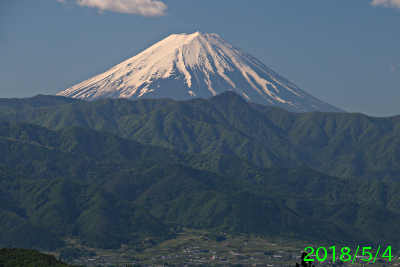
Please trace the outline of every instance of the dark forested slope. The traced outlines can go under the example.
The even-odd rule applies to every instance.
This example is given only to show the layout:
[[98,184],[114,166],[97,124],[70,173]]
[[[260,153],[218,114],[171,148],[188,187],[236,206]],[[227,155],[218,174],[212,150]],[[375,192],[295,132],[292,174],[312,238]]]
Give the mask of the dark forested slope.
[[343,177],[357,177],[395,182],[399,181],[400,163],[400,117],[376,118],[360,114],[315,112],[303,114],[289,112],[279,108],[249,104],[238,95],[232,92],[227,92],[209,99],[197,99],[186,101],[175,101],[168,99],[146,99],[135,101],[123,99],[105,99],[93,102],[78,101],[50,106],[29,104],[32,108],[19,109],[10,104],[3,104],[0,100],[0,118],[7,120],[17,120],[30,122],[54,129],[60,129],[72,125],[110,132],[125,138],[138,141],[144,144],[151,144],[193,153],[236,155],[246,158],[264,167],[285,166],[307,166],[318,169],[331,175]]
[[171,225],[235,232],[256,233],[262,235],[289,235],[301,238],[307,237],[328,242],[342,242],[362,244],[399,244],[400,237],[396,227],[400,222],[400,189],[398,184],[388,184],[375,180],[347,179],[336,178],[308,168],[277,168],[267,169],[235,155],[190,154],[170,149],[143,144],[108,133],[74,126],[55,131],[30,123],[0,121],[0,220],[0,243],[9,245],[51,249],[64,245],[62,239],[69,237],[78,238],[86,245],[105,248],[117,248],[122,244],[133,244],[143,236],[171,238]]

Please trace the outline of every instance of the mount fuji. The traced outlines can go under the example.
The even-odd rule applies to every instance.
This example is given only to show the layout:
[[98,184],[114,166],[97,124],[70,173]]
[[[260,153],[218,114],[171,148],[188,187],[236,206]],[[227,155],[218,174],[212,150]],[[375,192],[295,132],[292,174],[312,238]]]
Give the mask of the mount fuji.
[[301,89],[266,66],[255,58],[230,44],[216,34],[208,34],[197,32],[192,34],[173,34],[159,42],[137,55],[117,65],[105,72],[80,83],[57,94],[58,95],[92,101],[103,98],[126,98],[130,99],[151,98],[171,98],[177,100],[185,100],[193,98],[208,98],[226,91],[234,91],[250,102],[254,102],[265,105],[273,105],[297,112],[323,111],[332,112],[343,112],[342,110],[320,100]]

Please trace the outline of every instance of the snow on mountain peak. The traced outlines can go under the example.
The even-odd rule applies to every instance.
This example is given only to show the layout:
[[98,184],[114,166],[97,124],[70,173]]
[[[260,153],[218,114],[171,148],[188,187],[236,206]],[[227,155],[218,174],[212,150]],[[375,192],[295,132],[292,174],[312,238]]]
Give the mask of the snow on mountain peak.
[[329,111],[342,111],[317,99],[291,83],[267,67],[250,55],[231,45],[216,34],[203,33],[199,31],[191,34],[173,34],[150,47],[139,54],[117,65],[105,72],[78,84],[57,94],[64,96],[89,100],[94,100],[102,98],[116,98],[120,97],[132,99],[143,98],[155,98],[166,97],[174,99],[190,99],[196,97],[208,98],[228,90],[232,90],[243,96],[246,100],[268,105],[277,105],[293,111],[310,111],[314,110]]

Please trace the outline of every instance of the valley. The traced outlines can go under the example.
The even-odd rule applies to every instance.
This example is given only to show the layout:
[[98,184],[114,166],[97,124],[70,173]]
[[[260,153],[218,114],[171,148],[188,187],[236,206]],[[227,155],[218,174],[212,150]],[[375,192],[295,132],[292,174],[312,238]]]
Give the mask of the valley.
[[[139,248],[135,248],[128,246],[124,246],[117,250],[98,250],[91,248],[80,246],[73,242],[74,247],[89,251],[96,255],[77,258],[73,260],[67,261],[71,264],[93,266],[103,265],[116,266],[135,266],[139,265],[146,266],[218,266],[224,265],[237,266],[293,266],[297,263],[301,263],[301,252],[305,247],[310,246],[319,247],[323,246],[327,247],[335,245],[331,243],[323,243],[310,240],[298,240],[286,237],[274,238],[268,237],[252,236],[244,234],[221,234],[225,239],[217,242],[214,238],[209,236],[215,234],[201,230],[189,229],[184,228],[175,238],[152,246],[150,239]],[[332,261],[332,251],[329,252],[327,260],[322,262],[313,257],[315,266],[337,266],[341,265],[352,266],[365,266],[366,263],[361,258],[357,258],[353,264],[341,261],[339,257],[340,255],[335,258],[335,262]],[[390,261],[386,258],[378,257],[373,266],[397,266],[400,262],[396,251]],[[376,253],[376,247],[372,252]],[[341,247],[338,243],[336,247]]]

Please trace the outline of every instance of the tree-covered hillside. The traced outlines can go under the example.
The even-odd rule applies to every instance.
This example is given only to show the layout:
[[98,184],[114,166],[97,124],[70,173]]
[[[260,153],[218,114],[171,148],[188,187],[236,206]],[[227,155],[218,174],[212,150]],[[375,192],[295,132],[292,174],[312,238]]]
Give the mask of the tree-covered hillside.
[[305,237],[323,241],[351,244],[380,245],[386,244],[399,245],[400,239],[397,226],[400,222],[400,189],[398,184],[388,184],[375,180],[349,179],[336,178],[305,167],[268,169],[234,155],[184,153],[171,149],[142,144],[112,134],[74,126],[63,128],[57,131],[29,123],[0,121],[0,244],[46,249],[53,249],[64,246],[63,239],[69,237],[79,239],[85,245],[102,248],[117,248],[124,244],[136,244],[143,237],[156,237],[160,240],[173,237],[173,228],[177,225],[186,227],[264,235],[287,235],[301,238]]
[[0,119],[26,121],[54,129],[61,129],[72,125],[110,132],[122,137],[143,143],[161,146],[191,153],[199,153],[237,155],[248,159],[257,164],[265,167],[288,166],[308,166],[332,175],[342,177],[357,177],[369,179],[378,179],[389,182],[398,182],[400,171],[400,138],[399,134],[400,124],[400,117],[376,118],[360,114],[315,112],[303,114],[289,112],[279,108],[250,104],[233,92],[227,92],[209,99],[197,99],[186,101],[175,101],[168,99],[146,99],[135,101],[123,99],[107,99],[91,102],[73,100],[63,104],[64,98],[58,101],[57,105],[41,104],[43,96],[18,101],[4,100],[0,101]]
[[70,266],[62,261],[56,259],[54,256],[42,253],[38,251],[33,250],[12,248],[13,249],[7,248],[2,248],[0,251],[0,266],[5,267],[44,267],[48,266],[61,267],[65,267]]

